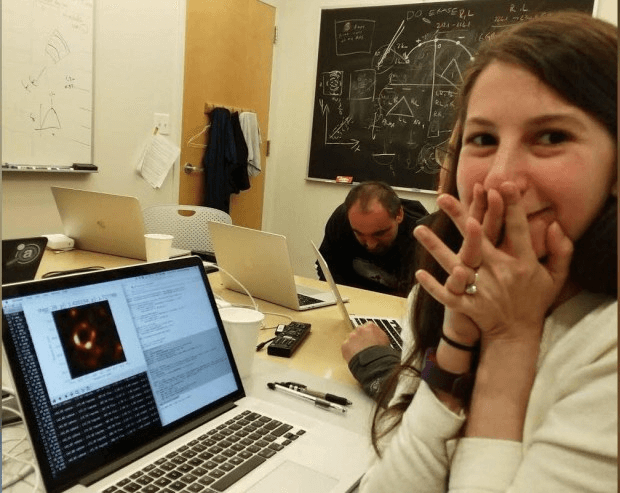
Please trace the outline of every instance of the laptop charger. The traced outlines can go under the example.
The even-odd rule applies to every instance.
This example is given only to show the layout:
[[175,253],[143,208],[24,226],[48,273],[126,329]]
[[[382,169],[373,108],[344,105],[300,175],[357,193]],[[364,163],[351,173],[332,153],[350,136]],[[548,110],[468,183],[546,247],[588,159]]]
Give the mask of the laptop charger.
[[73,239],[63,234],[45,234],[44,236],[48,238],[47,247],[53,250],[64,250],[73,248],[75,243]]

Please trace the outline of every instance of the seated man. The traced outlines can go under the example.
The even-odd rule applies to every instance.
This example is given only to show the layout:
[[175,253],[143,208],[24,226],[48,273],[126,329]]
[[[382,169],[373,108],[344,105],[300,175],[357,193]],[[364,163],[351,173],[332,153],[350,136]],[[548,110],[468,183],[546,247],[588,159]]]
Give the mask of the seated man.
[[[328,221],[325,230],[325,234],[320,250],[325,259],[336,282],[342,284],[399,296],[407,296],[414,281],[416,241],[412,232],[417,223],[429,214],[420,202],[400,199],[391,187],[381,182],[364,182],[353,188],[346,197],[345,202],[336,209]],[[376,397],[384,381],[392,370],[400,361],[400,352],[391,348],[387,337],[381,329],[371,322],[357,328],[343,344],[341,350],[352,374],[371,397]],[[320,280],[325,278],[317,262],[317,269]]]
[[[416,242],[412,232],[419,220],[427,216],[428,212],[420,202],[400,199],[389,185],[379,182],[364,182],[351,189],[344,202],[333,212],[326,225],[324,237],[319,249],[328,265],[336,283],[399,296],[406,297],[413,285],[415,268],[414,261]],[[325,280],[324,276],[317,262],[317,272],[320,280]]]

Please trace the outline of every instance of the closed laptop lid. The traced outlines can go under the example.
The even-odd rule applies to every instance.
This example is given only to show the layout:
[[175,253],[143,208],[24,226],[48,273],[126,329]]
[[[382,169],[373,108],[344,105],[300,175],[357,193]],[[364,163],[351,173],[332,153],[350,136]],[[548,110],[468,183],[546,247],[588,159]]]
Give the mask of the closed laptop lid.
[[293,309],[298,309],[297,290],[285,236],[266,232],[222,223],[211,222],[209,226],[212,236],[217,264],[222,270],[221,278],[225,286],[229,289],[243,292],[242,285],[254,296]]
[[79,249],[143,260],[147,259],[144,238],[145,231],[142,210],[139,202],[136,197],[60,187],[51,187],[64,230],[64,234],[75,240],[75,246]]
[[2,286],[3,343],[35,455],[46,491],[55,493],[63,491],[97,471],[112,471],[233,407],[233,403],[245,394],[201,260],[197,256]]
[[335,304],[336,300],[330,290],[297,284],[290,259],[286,237],[278,234],[222,223],[210,222],[209,226],[212,237],[217,263],[222,272],[221,277],[224,286],[229,289],[242,292],[246,289],[255,297],[296,310],[306,310]]

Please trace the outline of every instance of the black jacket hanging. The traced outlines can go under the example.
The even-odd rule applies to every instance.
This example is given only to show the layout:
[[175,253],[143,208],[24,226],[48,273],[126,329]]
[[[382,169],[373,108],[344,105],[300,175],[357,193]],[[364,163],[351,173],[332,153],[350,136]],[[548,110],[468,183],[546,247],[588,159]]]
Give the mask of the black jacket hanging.
[[204,205],[229,213],[230,201],[230,195],[233,191],[231,176],[231,171],[237,160],[236,150],[230,111],[225,108],[214,108],[211,113],[211,127],[209,143],[203,158],[203,163],[205,183],[205,190]]

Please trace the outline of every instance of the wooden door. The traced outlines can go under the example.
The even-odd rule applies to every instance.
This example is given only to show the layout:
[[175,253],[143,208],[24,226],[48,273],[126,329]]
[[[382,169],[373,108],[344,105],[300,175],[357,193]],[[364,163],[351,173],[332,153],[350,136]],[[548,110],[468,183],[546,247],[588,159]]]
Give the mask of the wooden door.
[[261,230],[265,175],[267,171],[266,154],[268,135],[270,92],[275,21],[275,8],[256,0],[187,0],[187,13],[183,113],[179,204],[203,205],[204,173],[196,172],[188,175],[184,171],[185,163],[201,168],[205,148],[194,145],[205,145],[208,140],[208,132],[193,140],[193,144],[188,145],[188,141],[203,130],[208,122],[208,117],[205,113],[205,104],[256,111],[262,137],[261,154],[262,173],[251,179],[251,188],[231,197],[230,211],[234,224]]

